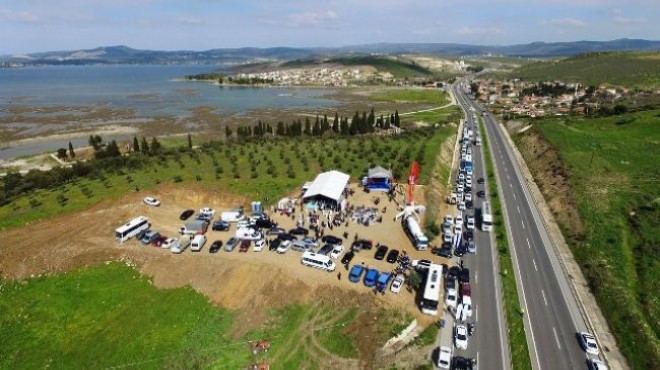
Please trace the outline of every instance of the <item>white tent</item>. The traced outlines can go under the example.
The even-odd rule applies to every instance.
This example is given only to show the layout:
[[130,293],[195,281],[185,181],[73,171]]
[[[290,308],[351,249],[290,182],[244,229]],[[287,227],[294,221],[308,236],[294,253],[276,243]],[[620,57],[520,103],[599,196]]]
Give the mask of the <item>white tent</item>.
[[303,201],[306,202],[320,198],[334,202],[334,206],[338,207],[343,199],[343,192],[347,185],[350,178],[349,175],[334,170],[319,174],[307,190],[303,196]]

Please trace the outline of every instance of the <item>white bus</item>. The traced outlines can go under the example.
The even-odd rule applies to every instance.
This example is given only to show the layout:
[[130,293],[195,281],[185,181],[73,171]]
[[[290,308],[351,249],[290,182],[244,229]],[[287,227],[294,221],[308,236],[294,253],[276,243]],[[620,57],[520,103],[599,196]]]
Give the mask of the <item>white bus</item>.
[[429,315],[438,315],[438,308],[440,297],[440,292],[442,285],[442,280],[443,266],[436,264],[431,264],[428,270],[422,298],[420,302],[420,306],[422,313]]
[[329,257],[325,255],[315,253],[307,251],[302,254],[301,263],[304,265],[311,267],[322,269],[330,272],[334,271],[336,266],[334,261]]
[[124,225],[116,229],[116,240],[121,243],[138,234],[140,231],[148,229],[150,225],[147,218],[143,216],[140,216],[130,221]]
[[493,227],[493,221],[491,208],[490,203],[487,201],[483,203],[481,211],[481,219],[482,217],[481,227],[482,231],[492,231]]

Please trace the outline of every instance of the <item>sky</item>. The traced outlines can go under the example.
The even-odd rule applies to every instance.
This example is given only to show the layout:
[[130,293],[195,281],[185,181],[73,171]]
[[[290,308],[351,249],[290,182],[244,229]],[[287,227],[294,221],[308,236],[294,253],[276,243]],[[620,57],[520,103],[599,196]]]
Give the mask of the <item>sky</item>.
[[0,54],[17,54],[43,51],[88,49],[100,46],[123,45],[141,49],[164,50],[206,50],[216,48],[288,46],[293,47],[332,47],[384,42],[441,43],[458,43],[488,45],[506,45],[539,41],[549,42],[587,40],[601,41],[622,38],[639,38],[660,40],[660,0],[239,0],[0,0]]

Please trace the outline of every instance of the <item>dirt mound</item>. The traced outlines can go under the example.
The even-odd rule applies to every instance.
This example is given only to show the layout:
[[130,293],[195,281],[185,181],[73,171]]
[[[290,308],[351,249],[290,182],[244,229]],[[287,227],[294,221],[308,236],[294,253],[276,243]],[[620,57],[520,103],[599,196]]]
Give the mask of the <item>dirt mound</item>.
[[527,164],[536,182],[558,223],[566,228],[571,238],[577,239],[582,238],[584,231],[584,226],[580,218],[578,209],[567,173],[560,158],[557,150],[533,128],[519,134],[519,149]]

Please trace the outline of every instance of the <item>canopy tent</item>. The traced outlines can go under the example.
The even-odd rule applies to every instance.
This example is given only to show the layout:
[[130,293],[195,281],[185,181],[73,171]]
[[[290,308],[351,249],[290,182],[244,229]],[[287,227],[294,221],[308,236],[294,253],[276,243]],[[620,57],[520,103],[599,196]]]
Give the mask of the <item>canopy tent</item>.
[[349,174],[345,174],[338,171],[330,171],[319,174],[303,195],[303,202],[310,205],[314,208],[330,208],[339,209],[344,198],[344,191],[350,178]]
[[392,179],[392,172],[383,168],[377,165],[376,167],[369,169],[367,179],[366,186],[369,190],[390,191],[391,187]]

